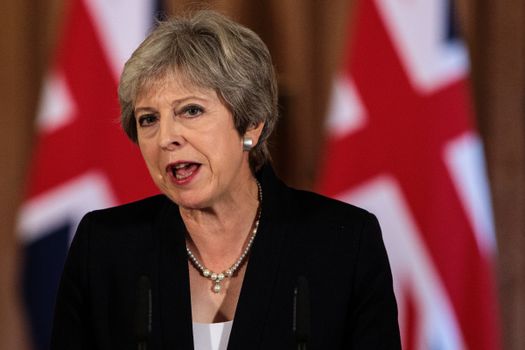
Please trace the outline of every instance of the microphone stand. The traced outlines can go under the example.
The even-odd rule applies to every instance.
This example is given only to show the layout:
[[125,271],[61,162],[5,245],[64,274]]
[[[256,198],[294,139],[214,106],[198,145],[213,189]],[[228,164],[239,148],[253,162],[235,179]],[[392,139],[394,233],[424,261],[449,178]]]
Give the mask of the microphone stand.
[[148,350],[148,343],[152,328],[152,296],[150,280],[148,276],[143,275],[138,279],[137,290],[137,300],[135,318],[135,329],[137,341],[137,350]]
[[310,294],[307,279],[303,276],[299,276],[294,292],[293,325],[293,329],[295,337],[297,350],[307,350],[307,346],[311,331],[310,328]]

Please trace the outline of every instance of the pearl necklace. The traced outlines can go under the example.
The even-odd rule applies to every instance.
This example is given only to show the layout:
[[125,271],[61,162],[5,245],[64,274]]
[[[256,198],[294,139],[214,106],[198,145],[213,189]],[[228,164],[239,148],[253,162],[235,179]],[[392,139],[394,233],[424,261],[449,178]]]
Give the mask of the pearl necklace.
[[245,248],[238,259],[227,269],[219,273],[214,272],[204,266],[195,256],[186,244],[186,251],[189,259],[193,264],[201,273],[203,277],[210,279],[213,283],[212,291],[217,294],[222,290],[221,282],[226,278],[231,278],[245,259],[252,245],[258,229],[261,214],[262,192],[260,183],[257,180],[259,206],[258,207],[256,216],[254,220],[253,227],[250,238]]

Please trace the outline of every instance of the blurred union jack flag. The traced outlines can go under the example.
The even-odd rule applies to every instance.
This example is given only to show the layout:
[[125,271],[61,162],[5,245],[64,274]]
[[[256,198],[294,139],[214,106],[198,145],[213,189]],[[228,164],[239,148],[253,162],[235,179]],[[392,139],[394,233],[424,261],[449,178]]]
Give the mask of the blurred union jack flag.
[[87,211],[110,206],[144,197],[156,192],[144,166],[137,148],[125,137],[118,124],[119,110],[117,94],[117,83],[123,64],[154,24],[154,15],[161,12],[159,4],[149,0],[74,0],[65,3],[66,8],[63,26],[51,65],[44,82],[40,106],[36,121],[37,132],[26,195],[19,217],[19,236],[24,246],[23,290],[35,349],[48,349],[55,295],[69,243],[80,219]]
[[475,128],[469,90],[467,53],[456,32],[452,2],[443,0],[408,1],[396,0],[357,0],[351,45],[346,45],[346,52],[334,85],[328,121],[328,141],[317,189],[326,194],[371,210],[379,217],[393,273],[404,350],[501,349],[497,301],[492,269],[496,248],[488,186],[486,178],[482,145]]

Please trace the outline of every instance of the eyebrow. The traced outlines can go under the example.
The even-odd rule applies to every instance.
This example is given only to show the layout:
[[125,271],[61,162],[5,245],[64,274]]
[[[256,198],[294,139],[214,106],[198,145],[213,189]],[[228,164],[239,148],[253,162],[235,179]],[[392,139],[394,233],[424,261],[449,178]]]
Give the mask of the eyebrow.
[[[178,99],[172,101],[171,104],[172,107],[176,107],[185,102],[189,100],[199,100],[205,102],[209,101],[207,100],[209,99],[192,95],[190,96],[189,96]],[[151,112],[156,110],[154,108],[145,106],[146,107],[138,107],[134,109],[134,113],[136,114],[139,112]]]

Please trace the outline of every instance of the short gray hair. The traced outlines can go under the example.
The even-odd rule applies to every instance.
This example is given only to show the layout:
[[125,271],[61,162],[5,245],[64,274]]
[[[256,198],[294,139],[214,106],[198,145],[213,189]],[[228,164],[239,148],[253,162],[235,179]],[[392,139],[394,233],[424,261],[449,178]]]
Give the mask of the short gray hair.
[[121,125],[132,142],[137,142],[137,132],[134,111],[135,100],[142,89],[146,89],[169,72],[175,72],[197,86],[215,90],[232,114],[235,127],[240,136],[249,128],[265,123],[258,143],[250,152],[250,167],[254,172],[270,159],[267,143],[268,138],[274,128],[278,118],[278,91],[276,77],[269,50],[256,33],[216,12],[208,10],[202,10],[190,14],[161,21],[135,51],[125,65],[119,84],[119,100],[121,108]]

